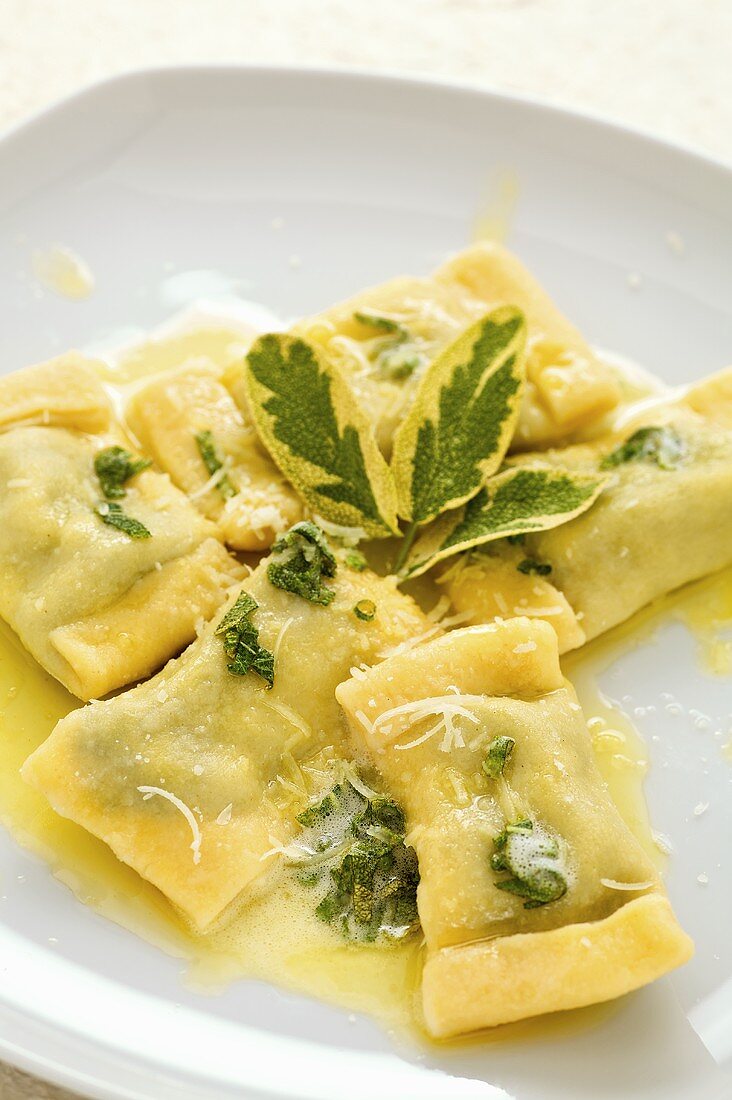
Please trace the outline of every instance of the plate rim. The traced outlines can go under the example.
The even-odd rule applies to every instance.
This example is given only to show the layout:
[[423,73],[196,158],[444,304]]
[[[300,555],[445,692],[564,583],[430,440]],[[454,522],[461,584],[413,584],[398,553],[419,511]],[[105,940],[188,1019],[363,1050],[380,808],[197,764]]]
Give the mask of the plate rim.
[[576,108],[526,93],[505,91],[494,85],[483,85],[438,74],[428,77],[414,71],[387,68],[383,69],[332,64],[241,64],[222,62],[132,66],[110,76],[86,82],[76,89],[31,112],[0,130],[0,149],[40,124],[118,85],[185,77],[192,79],[202,76],[240,75],[343,80],[375,85],[389,83],[428,91],[438,89],[449,93],[468,94],[508,106],[516,105],[574,123],[578,122],[653,146],[660,152],[671,152],[693,160],[705,168],[732,176],[732,161],[715,156],[690,142],[659,135],[644,127],[626,123],[588,108]]
[[[441,76],[427,77],[415,72],[342,65],[237,64],[223,63],[133,67],[91,82],[37,110],[0,131],[0,159],[16,155],[14,146],[40,126],[63,124],[65,117],[110,91],[138,84],[162,85],[171,81],[229,76],[233,78],[346,82],[358,86],[407,88],[428,93],[440,92],[458,97],[467,95],[494,105],[499,110],[519,108],[566,125],[600,131],[644,147],[650,146],[660,154],[680,158],[702,173],[713,173],[732,188],[732,163],[682,141],[666,138],[587,109],[580,110],[523,93],[510,93],[491,86]],[[8,997],[4,981],[0,989],[0,1053],[6,1062],[50,1082],[100,1100],[157,1100],[163,1094],[146,1088],[147,1078],[164,1073],[156,1083],[168,1087],[167,1076],[178,1073],[178,1067],[160,1062],[151,1065],[140,1051],[125,1050],[125,1073],[136,1077],[130,1084],[105,1078],[83,1067],[92,1055],[104,1056],[104,1048],[86,1032],[72,1031],[71,1025],[57,1018],[51,1022],[38,1007]],[[208,1078],[197,1083],[184,1076],[169,1079],[177,1097],[207,1097],[211,1086],[221,1087],[221,1082]],[[43,1052],[49,1037],[49,1027],[54,1040],[74,1042],[76,1065],[68,1049],[64,1057]],[[0,946],[0,972],[5,976],[14,961],[4,944]],[[506,1093],[480,1081],[480,1097],[506,1098]],[[459,1088],[453,1095],[478,1095],[465,1079],[449,1078]],[[111,992],[116,988],[130,989],[121,983],[95,975]],[[80,969],[43,951],[51,966],[62,965],[74,970]],[[122,1048],[109,1043],[106,1056],[118,1060],[123,1053]],[[276,1087],[256,1095],[278,1097],[293,1095]],[[246,1046],[246,1033],[257,1035],[256,1030],[242,1026],[242,1047]],[[262,1082],[252,1082],[244,1088],[261,1088]],[[139,994],[152,1003],[158,999],[149,994]],[[445,1077],[438,1073],[434,1079],[445,1082]],[[290,1036],[288,1043],[303,1042]],[[464,1083],[470,1091],[459,1089]]]

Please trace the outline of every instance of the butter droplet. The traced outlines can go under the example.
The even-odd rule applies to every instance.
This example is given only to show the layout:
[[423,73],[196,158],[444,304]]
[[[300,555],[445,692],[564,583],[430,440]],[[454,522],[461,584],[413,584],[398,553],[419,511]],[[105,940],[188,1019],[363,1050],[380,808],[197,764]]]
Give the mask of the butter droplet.
[[82,300],[89,297],[94,289],[95,283],[94,277],[87,263],[70,248],[60,245],[55,245],[45,251],[39,250],[34,253],[32,265],[36,278],[48,288],[61,296],[71,300]]

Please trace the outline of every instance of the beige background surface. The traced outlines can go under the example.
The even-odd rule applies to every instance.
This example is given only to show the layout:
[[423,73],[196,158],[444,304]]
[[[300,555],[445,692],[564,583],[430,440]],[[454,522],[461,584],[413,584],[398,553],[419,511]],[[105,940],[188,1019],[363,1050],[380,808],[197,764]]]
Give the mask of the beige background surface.
[[[21,122],[24,117],[85,84],[131,68],[193,62],[351,65],[438,75],[535,96],[600,114],[693,146],[732,163],[732,0],[0,0],[0,129]],[[0,1065],[0,1100],[69,1100],[70,1095]]]

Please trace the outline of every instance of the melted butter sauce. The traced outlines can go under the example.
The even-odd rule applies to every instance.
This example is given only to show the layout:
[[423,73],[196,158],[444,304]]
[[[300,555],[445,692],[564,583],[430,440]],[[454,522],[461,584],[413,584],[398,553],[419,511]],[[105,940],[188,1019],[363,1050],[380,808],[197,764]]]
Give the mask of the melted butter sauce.
[[55,245],[45,250],[34,252],[32,264],[34,275],[46,287],[61,296],[71,300],[82,300],[89,297],[94,290],[95,282],[94,277],[87,263],[76,253],[66,246]]
[[[423,950],[419,936],[395,947],[352,946],[315,918],[309,889],[288,878],[280,879],[275,888],[244,906],[226,926],[201,936],[191,932],[161,894],[113,856],[109,848],[80,827],[54,813],[44,797],[22,782],[18,771],[24,760],[50,733],[58,720],[80,703],[43,672],[9,629],[0,621],[0,819],[21,844],[40,855],[84,904],[187,963],[186,985],[211,993],[242,977],[257,978],[376,1018],[395,1035],[421,1035],[419,989]],[[600,694],[596,678],[619,653],[652,632],[665,615],[681,618],[695,634],[704,668],[718,674],[732,673],[732,643],[722,635],[732,622],[732,571],[686,589],[650,609],[563,662],[584,708],[597,762],[623,817],[648,852],[659,862],[661,856],[652,834],[643,794],[643,779],[649,762],[645,746],[629,718]],[[257,329],[246,321],[213,317],[160,332],[144,343],[124,348],[109,358],[107,380],[119,395],[151,375],[187,363],[207,361],[226,368],[238,359]],[[594,1026],[614,1009],[603,1005],[503,1027],[460,1041],[460,1045],[558,1035]],[[436,605],[442,593],[423,578],[414,587],[414,594],[427,609]],[[376,555],[384,560],[393,556],[394,548],[384,543]]]
[[512,229],[520,195],[519,177],[515,171],[505,168],[496,172],[487,184],[474,219],[472,239],[475,243],[492,240],[501,243],[506,241]]
[[[186,984],[202,992],[213,992],[244,976],[269,981],[296,992],[312,995],[350,1011],[369,1013],[397,1036],[422,1035],[418,996],[423,947],[418,936],[396,947],[350,946],[314,917],[308,888],[282,879],[276,889],[248,904],[224,927],[201,936],[191,932],[160,893],[114,857],[108,847],[77,825],[56,815],[43,797],[20,780],[19,769],[26,757],[49,735],[55,723],[79,703],[41,669],[4,624],[0,625],[0,819],[21,844],[39,854],[82,902],[173,955],[188,960]],[[648,635],[669,614],[684,620],[694,632],[706,669],[728,672],[727,662],[719,662],[720,631],[732,625],[732,569],[666,599],[565,661],[565,670],[575,684],[586,715],[598,764],[625,821],[658,863],[662,856],[651,831],[642,788],[648,759],[644,744],[628,717],[603,698],[596,685],[596,677],[623,648]],[[612,1006],[598,1006],[496,1029],[466,1043],[553,1036],[594,1026],[612,1011]]]

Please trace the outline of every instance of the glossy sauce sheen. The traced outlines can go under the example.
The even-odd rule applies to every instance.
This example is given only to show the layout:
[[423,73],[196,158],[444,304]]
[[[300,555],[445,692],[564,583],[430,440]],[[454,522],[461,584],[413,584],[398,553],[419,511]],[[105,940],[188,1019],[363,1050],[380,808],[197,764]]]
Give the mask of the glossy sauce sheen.
[[[419,935],[398,946],[347,945],[331,928],[316,919],[309,889],[287,874],[270,893],[244,906],[225,928],[205,935],[193,935],[161,894],[115,858],[106,845],[75,824],[56,815],[44,798],[21,781],[18,770],[28,755],[48,736],[58,719],[80,704],[36,664],[7,626],[0,621],[0,818],[21,844],[42,856],[82,902],[165,950],[188,960],[187,984],[209,991],[242,977],[258,978],[373,1016],[398,1033],[421,1032],[418,991],[423,953]],[[599,767],[626,822],[650,854],[660,863],[663,857],[652,835],[642,789],[648,762],[646,747],[628,717],[601,697],[595,677],[611,662],[619,644],[642,631],[651,632],[663,614],[680,615],[698,638],[704,664],[716,673],[732,672],[732,643],[720,639],[720,630],[732,620],[732,570],[670,598],[564,661],[564,669],[578,690]],[[232,327],[219,320],[121,352],[110,364],[109,382],[126,385],[150,374],[204,356],[226,367],[242,354],[246,325]],[[493,1035],[522,1035],[588,1025],[610,1010],[603,1006],[562,1015],[565,1022],[529,1022],[495,1030]],[[423,581],[417,596],[429,608],[442,594]]]

